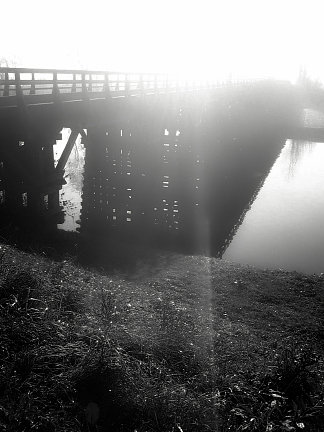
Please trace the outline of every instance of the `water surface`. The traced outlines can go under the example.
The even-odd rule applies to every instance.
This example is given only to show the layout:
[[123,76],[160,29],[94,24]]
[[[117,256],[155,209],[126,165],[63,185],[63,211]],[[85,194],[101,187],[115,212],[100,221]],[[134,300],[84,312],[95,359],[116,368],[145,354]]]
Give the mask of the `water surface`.
[[295,143],[288,139],[285,146],[250,209],[247,213],[233,240],[225,252],[222,258],[242,263],[250,264],[263,268],[279,268],[299,271],[307,273],[319,273],[324,272],[324,143]]

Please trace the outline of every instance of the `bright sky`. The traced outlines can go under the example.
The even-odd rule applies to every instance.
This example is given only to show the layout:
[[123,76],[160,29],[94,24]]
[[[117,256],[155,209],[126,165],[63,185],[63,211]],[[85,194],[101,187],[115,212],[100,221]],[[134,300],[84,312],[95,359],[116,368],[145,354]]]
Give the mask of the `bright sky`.
[[199,75],[211,74],[221,78],[270,76],[295,80],[300,65],[304,65],[314,78],[324,78],[322,12],[321,1],[311,0],[117,0],[17,0],[13,3],[8,1],[1,2],[1,35],[0,56],[16,62],[19,67],[78,68],[138,71],[168,71]]

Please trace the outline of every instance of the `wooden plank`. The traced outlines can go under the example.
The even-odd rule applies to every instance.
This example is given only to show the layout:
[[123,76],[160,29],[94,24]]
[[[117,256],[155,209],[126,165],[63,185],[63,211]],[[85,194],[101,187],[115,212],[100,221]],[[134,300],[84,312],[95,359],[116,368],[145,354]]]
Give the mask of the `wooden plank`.
[[65,69],[46,69],[40,68],[36,69],[30,68],[20,68],[0,67],[0,73],[6,73],[4,72],[13,73],[24,73],[47,74],[51,74],[55,73],[60,74],[87,74],[98,75],[102,74],[119,75],[133,75],[156,76],[156,75],[161,76],[167,76],[167,74],[150,72],[149,73],[141,71],[128,72],[118,71],[99,70]]
[[57,171],[55,172],[63,171],[71,152],[77,138],[79,134],[79,131],[73,130],[72,130],[66,145],[62,153],[57,165],[55,169]]
[[[34,94],[36,95],[25,94],[24,98],[26,105],[33,105],[50,104],[54,103],[54,99],[51,91],[43,94]],[[84,100],[82,91],[74,93],[66,92],[68,93],[60,93],[60,101],[65,102],[75,102]],[[0,108],[17,107],[17,97],[15,94],[14,96],[4,97],[0,97]],[[106,94],[105,90],[100,92],[88,92],[89,99],[93,101],[106,99]],[[111,89],[111,98],[125,98],[126,92],[122,90],[116,91]],[[138,89],[137,91],[134,90],[130,91],[129,96],[139,96],[143,94],[143,92]],[[154,95],[157,93],[151,92],[145,93],[145,89],[144,94],[150,95]]]
[[[53,85],[54,80],[50,79],[36,79],[34,80],[30,79],[26,79],[20,78],[20,84],[23,85],[33,85],[31,84],[40,85]],[[74,79],[76,80],[70,79],[71,80],[57,78],[56,82],[59,84],[66,84],[70,85],[76,83],[82,83],[82,79]],[[93,79],[87,79],[86,77],[85,82],[89,83],[98,84],[102,84],[106,82],[104,79],[97,80]],[[2,85],[6,83],[10,85],[16,86],[15,80],[10,80],[6,81],[2,79],[0,79],[0,84]],[[109,82],[116,82],[116,80],[112,80]],[[136,82],[135,80],[134,83]]]

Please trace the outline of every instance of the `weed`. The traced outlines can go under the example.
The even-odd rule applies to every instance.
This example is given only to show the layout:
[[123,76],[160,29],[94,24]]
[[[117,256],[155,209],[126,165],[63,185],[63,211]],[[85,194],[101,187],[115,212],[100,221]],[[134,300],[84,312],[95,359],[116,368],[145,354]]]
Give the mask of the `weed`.
[[[21,255],[5,252],[1,266],[5,270],[0,279],[0,427],[5,431],[76,432],[87,431],[86,416],[92,406],[97,431],[152,432],[298,431],[302,429],[317,432],[322,430],[324,416],[320,350],[315,351],[314,339],[321,329],[313,315],[318,311],[310,302],[305,310],[305,297],[300,300],[293,293],[286,302],[287,291],[274,294],[264,288],[262,292],[270,300],[257,302],[255,292],[246,286],[243,297],[229,283],[228,272],[222,283],[217,280],[220,276],[214,271],[215,286],[208,285],[206,292],[194,267],[190,278],[170,278],[160,277],[158,283],[143,283],[138,279],[130,282],[88,272],[67,261],[54,263]],[[293,329],[303,316],[308,324],[303,330],[302,337]],[[278,329],[271,313],[268,323],[264,310],[273,313],[278,310]],[[204,315],[208,309],[200,299],[207,300],[212,313],[207,319]],[[186,276],[188,266],[182,265]],[[287,308],[288,303],[294,307],[293,311]]]
[[[317,360],[313,352],[309,349],[298,349],[294,346],[285,349],[279,353],[276,367],[273,373],[262,378],[254,376],[250,384],[241,386],[235,385],[227,389],[223,395],[225,403],[223,417],[228,419],[224,424],[224,430],[232,431],[257,431],[261,430],[270,431],[297,431],[301,429],[319,431],[319,426],[324,417],[324,408],[320,401],[320,390],[318,386],[318,377],[314,370],[309,370],[310,366],[314,366]],[[318,395],[314,400],[314,394]]]
[[23,309],[27,312],[32,312],[31,311],[46,307],[44,303],[40,298],[40,287],[38,278],[33,273],[22,270],[15,270],[11,273],[9,273],[1,284],[0,293],[0,301],[2,306],[6,307],[7,311],[18,311]]

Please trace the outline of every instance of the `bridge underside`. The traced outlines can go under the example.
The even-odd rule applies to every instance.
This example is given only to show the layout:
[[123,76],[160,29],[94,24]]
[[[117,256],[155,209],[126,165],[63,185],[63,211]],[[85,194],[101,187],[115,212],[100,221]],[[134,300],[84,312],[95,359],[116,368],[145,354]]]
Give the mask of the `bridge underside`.
[[60,136],[61,127],[52,123],[47,127],[34,129],[26,129],[21,127],[17,121],[12,124],[12,129],[6,131],[6,135],[2,134],[0,150],[0,195],[1,217],[2,221],[23,220],[31,217],[44,218],[56,217],[53,221],[62,219],[62,215],[57,218],[61,210],[59,206],[59,191],[64,183],[63,172],[55,171],[53,151],[53,145]]
[[[186,251],[220,255],[230,240],[259,187],[272,165],[284,142],[284,130],[289,120],[290,101],[279,92],[275,98],[272,88],[266,90],[272,96],[272,103],[264,104],[264,89],[236,89],[211,96],[205,94],[159,95],[136,98],[55,103],[0,109],[0,204],[2,213],[24,219],[28,215],[37,218],[41,215],[56,224],[62,217],[59,201],[59,191],[64,181],[64,166],[77,134],[82,133],[86,152],[82,200],[81,231],[84,235],[105,234],[105,239],[114,238],[137,241],[180,248]],[[63,127],[69,127],[72,132],[64,154],[55,168],[53,154],[53,145]]]
[[[144,105],[139,109],[131,111],[129,116],[119,118],[112,122],[89,127],[84,141],[86,152],[81,220],[81,232],[104,240],[108,238],[169,247],[192,253],[202,253],[215,256],[220,256],[232,238],[253,199],[285,142],[282,124],[258,106],[247,115],[241,111],[242,107],[228,109],[229,95],[216,105],[213,100],[183,100],[172,108],[159,103]],[[277,127],[273,129],[273,121]]]
[[[91,100],[26,106],[25,104],[0,110],[0,206],[2,219],[22,221],[28,217],[48,219],[51,215],[53,224],[61,222],[63,216],[59,204],[59,191],[64,183],[64,168],[75,141],[79,133],[85,137],[88,129],[93,146],[98,146],[98,150],[88,147],[87,152],[90,161],[92,152],[100,151],[101,144],[93,137],[104,129],[106,134],[107,129],[124,131],[123,142],[126,142],[126,131],[131,128],[133,132],[132,143],[138,147],[137,154],[143,151],[139,137],[141,130],[146,130],[149,124],[153,131],[158,127],[163,129],[167,123],[169,128],[177,123],[177,115],[184,103],[188,106],[193,105],[196,110],[201,108],[202,100],[197,105],[197,99],[193,102],[192,97],[186,97],[179,95],[161,95],[157,97],[143,97],[142,99],[126,98],[103,100]],[[53,146],[60,137],[63,127],[71,128],[71,134],[68,142],[58,163],[54,163]],[[152,126],[158,122],[159,126]]]

